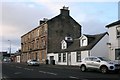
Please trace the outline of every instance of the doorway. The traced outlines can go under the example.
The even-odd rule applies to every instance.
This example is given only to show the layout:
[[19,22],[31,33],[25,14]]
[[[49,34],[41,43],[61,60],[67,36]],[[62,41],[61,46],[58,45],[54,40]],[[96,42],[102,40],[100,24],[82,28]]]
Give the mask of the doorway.
[[50,56],[50,64],[52,64],[53,59],[54,61],[54,56]]

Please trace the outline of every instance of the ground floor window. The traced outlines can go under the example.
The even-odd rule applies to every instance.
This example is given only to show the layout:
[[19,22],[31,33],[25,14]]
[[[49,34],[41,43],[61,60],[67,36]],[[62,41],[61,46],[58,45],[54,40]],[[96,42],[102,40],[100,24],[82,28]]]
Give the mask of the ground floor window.
[[58,62],[61,62],[61,54],[58,54]]
[[81,60],[81,52],[77,52],[77,62],[80,62]]
[[119,49],[115,49],[115,60],[120,60],[120,47]]
[[66,53],[63,53],[63,62],[66,62]]

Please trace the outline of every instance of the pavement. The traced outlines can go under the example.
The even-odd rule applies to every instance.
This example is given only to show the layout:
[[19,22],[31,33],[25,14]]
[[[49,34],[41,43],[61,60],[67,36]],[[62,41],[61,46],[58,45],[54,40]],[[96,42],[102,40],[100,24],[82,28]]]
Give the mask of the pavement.
[[67,65],[58,65],[46,64],[40,64],[41,67],[43,65],[47,67],[57,68],[70,69],[79,69],[79,66],[75,66]]
[[[79,69],[79,66],[71,65],[58,65],[54,64],[56,65],[48,64],[41,64],[38,66],[41,66],[53,68],[66,69]],[[28,65],[26,63],[19,63],[17,64],[21,64]]]

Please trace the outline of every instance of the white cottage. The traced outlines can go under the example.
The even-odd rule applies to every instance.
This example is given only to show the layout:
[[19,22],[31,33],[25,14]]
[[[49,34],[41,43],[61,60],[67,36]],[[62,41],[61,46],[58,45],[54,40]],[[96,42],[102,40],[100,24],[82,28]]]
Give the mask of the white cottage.
[[[47,57],[49,61],[53,60],[53,59],[55,60],[55,64],[62,65],[79,65],[79,64],[81,60],[82,59],[88,56],[103,56],[108,58],[108,48],[107,44],[108,40],[108,34],[106,33],[100,33],[102,34],[90,35],[85,35],[85,34],[80,37],[81,38],[75,39],[73,41],[72,37],[65,37],[65,39],[61,41],[61,51],[60,51],[57,53],[51,53],[47,55]],[[51,58],[52,56],[52,59]]]
[[81,59],[85,58],[83,57],[92,56],[101,56],[109,58],[108,57],[108,48],[106,44],[107,44],[108,38],[108,34],[106,33],[101,33],[103,34],[91,35],[82,35],[80,38],[80,42],[81,48],[80,46],[81,55]]
[[120,20],[117,21],[112,23],[106,26],[107,29],[108,27],[109,38],[109,42],[107,44],[109,48],[109,58],[112,60],[120,60]]

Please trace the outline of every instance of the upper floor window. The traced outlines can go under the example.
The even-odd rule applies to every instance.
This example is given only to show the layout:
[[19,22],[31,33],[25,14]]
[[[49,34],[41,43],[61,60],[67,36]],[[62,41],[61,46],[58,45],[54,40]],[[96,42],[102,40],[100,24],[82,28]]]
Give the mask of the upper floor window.
[[37,32],[37,36],[39,36],[39,34],[40,30],[38,28]]
[[120,36],[120,26],[118,26],[117,28],[116,26],[117,38],[119,38]]
[[42,37],[41,42],[41,47],[44,48],[45,48],[46,44],[44,39]]
[[82,39],[81,42],[81,46],[86,46],[86,39]]
[[67,48],[66,47],[65,43],[63,43],[63,49]]
[[37,39],[36,42],[36,47],[38,50],[39,46],[39,39]]
[[61,48],[64,49],[68,48],[67,47],[67,44],[63,39],[61,43]]
[[80,46],[87,46],[88,42],[88,37],[87,39],[86,35],[82,35],[80,38]]

